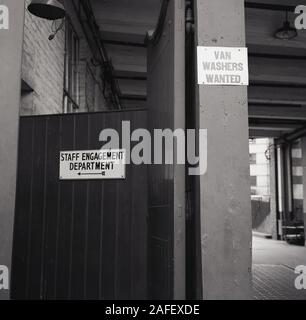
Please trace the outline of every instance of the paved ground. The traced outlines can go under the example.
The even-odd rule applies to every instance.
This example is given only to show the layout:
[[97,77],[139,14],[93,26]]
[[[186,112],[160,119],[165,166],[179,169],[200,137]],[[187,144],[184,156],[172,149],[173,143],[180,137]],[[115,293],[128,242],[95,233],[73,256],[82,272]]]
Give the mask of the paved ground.
[[253,283],[254,299],[259,300],[306,300],[306,290],[297,290],[294,285],[294,282],[297,276],[294,272],[295,268],[300,265],[306,265],[306,247],[293,246],[283,242],[282,242],[255,237],[253,239]]

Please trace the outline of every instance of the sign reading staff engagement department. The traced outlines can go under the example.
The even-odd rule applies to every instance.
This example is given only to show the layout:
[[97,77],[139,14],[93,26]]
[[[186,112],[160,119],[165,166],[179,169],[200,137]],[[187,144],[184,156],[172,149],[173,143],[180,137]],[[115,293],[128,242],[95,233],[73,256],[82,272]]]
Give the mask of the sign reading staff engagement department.
[[111,179],[125,179],[126,175],[125,169],[126,165],[126,154],[125,150],[102,150],[80,151],[62,151],[60,154],[60,180],[88,180]]
[[227,85],[238,86],[242,85],[246,86],[249,85],[248,55],[248,48],[220,47],[198,47],[198,83],[206,85]]

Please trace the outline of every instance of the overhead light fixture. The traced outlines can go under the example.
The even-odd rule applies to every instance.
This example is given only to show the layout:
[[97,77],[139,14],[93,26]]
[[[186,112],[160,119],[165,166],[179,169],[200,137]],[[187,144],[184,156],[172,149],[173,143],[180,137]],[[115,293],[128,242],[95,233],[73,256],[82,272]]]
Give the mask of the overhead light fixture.
[[286,11],[286,20],[281,28],[276,31],[274,35],[275,38],[282,40],[291,40],[297,37],[298,35],[296,28],[292,27],[289,21],[288,16],[288,11]]
[[49,20],[55,20],[62,19],[66,16],[66,11],[62,1],[54,0],[32,0],[28,7],[29,12],[35,16]]

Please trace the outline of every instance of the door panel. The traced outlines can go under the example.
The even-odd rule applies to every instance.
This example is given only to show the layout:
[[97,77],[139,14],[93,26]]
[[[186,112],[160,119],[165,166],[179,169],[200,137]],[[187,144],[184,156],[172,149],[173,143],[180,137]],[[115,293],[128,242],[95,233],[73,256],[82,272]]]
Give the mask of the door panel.
[[147,170],[145,166],[127,165],[127,178],[123,180],[75,181],[59,181],[59,152],[65,150],[93,150],[101,148],[99,137],[100,131],[106,128],[113,128],[121,132],[121,122],[127,120],[131,121],[131,131],[146,126],[146,111],[118,112],[30,117],[21,117],[17,193],[12,272],[12,299],[147,299]]
[[[185,295],[185,166],[172,164],[174,165],[152,165],[149,169],[149,242],[149,274],[150,298],[155,299],[183,299]],[[152,135],[155,129],[164,129],[168,128],[172,130],[185,128],[185,32],[184,23],[185,1],[168,1],[167,12],[161,36],[157,39],[151,41],[148,51],[148,85],[149,125]]]

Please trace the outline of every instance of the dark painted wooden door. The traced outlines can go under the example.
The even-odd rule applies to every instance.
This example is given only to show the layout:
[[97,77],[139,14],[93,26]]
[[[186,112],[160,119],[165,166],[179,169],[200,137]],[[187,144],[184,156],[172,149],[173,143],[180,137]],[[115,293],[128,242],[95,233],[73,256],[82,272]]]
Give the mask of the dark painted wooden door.
[[128,119],[131,123],[131,130],[146,127],[146,111],[101,113],[30,117],[21,117],[20,132],[18,178],[14,236],[12,275],[12,299],[147,299],[147,170],[145,166],[127,165],[126,180],[72,181],[59,181],[59,151],[80,150],[93,150],[101,148],[98,135],[102,129],[111,128],[121,131],[121,122]]

